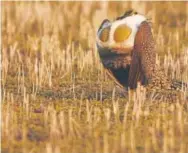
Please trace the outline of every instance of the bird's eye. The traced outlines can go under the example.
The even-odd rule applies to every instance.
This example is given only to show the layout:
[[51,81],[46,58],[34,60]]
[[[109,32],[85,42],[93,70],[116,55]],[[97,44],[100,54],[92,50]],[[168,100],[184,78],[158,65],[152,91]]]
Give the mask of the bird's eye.
[[109,38],[110,28],[111,27],[107,27],[105,28],[100,32],[99,39],[103,42],[107,42]]
[[114,36],[113,34],[114,38],[114,41],[117,42],[121,42],[126,40],[130,35],[132,30],[131,31],[131,27],[130,29],[127,25],[122,25],[118,26],[114,32]]

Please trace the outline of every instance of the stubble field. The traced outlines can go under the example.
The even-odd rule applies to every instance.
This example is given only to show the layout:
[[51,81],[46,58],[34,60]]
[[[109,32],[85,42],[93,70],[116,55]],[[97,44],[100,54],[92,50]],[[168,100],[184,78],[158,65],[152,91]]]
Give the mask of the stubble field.
[[188,107],[187,92],[183,90],[184,98],[175,102],[167,101],[156,99],[153,93],[146,97],[147,93],[142,86],[135,91],[131,91],[125,92],[114,84],[105,72],[100,62],[96,46],[96,33],[103,19],[108,18],[112,20],[124,13],[126,10],[133,9],[151,18],[154,36],[156,43],[158,56],[156,60],[164,69],[166,74],[171,78],[186,82],[188,82],[188,2],[1,2],[1,17],[2,43],[1,50],[2,66],[1,91],[2,96],[1,111],[2,115],[1,124],[1,149],[3,153],[115,153],[184,153],[188,152]]

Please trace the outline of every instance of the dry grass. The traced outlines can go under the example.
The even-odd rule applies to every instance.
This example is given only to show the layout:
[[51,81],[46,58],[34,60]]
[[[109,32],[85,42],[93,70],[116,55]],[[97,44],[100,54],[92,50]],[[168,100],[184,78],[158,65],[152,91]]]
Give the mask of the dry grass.
[[2,56],[2,78],[1,82],[2,96],[2,119],[1,123],[2,133],[2,153],[37,153],[41,152],[52,153],[113,153],[138,152],[149,153],[153,152],[174,153],[178,152],[183,153],[188,152],[188,104],[186,99],[172,103],[167,101],[155,101],[151,94],[151,98],[146,98],[146,92],[144,88],[140,87],[134,92],[130,91],[127,93],[123,94],[106,75],[100,62],[95,44],[96,32],[102,20],[106,18],[114,19],[128,9],[132,8],[143,14],[145,14],[152,19],[154,36],[156,41],[158,54],[157,63],[164,67],[169,77],[174,78],[188,82],[188,2],[182,2],[69,2],[2,2],[2,46],[1,50]]

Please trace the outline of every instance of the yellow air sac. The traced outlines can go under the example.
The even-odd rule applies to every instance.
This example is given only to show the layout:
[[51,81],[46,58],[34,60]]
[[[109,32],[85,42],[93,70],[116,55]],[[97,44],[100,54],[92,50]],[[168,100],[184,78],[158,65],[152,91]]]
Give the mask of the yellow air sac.
[[102,42],[107,42],[109,38],[110,27],[103,29],[100,35],[100,37],[99,37]]
[[126,40],[126,38],[127,40],[130,35],[132,30],[130,30],[132,29],[125,25],[119,25],[121,26],[117,27],[114,33],[114,41],[118,43],[118,42],[122,42]]

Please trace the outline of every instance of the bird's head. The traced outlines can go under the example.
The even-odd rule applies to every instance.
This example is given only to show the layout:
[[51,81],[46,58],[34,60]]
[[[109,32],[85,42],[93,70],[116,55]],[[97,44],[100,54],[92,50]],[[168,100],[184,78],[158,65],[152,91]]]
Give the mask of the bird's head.
[[107,19],[104,20],[101,24],[97,33],[97,46],[102,49],[99,50],[99,52],[103,52],[105,51],[104,48],[108,50],[109,51],[114,51],[117,53],[125,53],[125,54],[129,52],[133,49],[134,45],[135,37],[139,27],[143,21],[147,21],[147,18],[144,16],[136,12],[131,10],[132,11],[126,11],[124,15],[119,17],[114,21],[111,22]]

